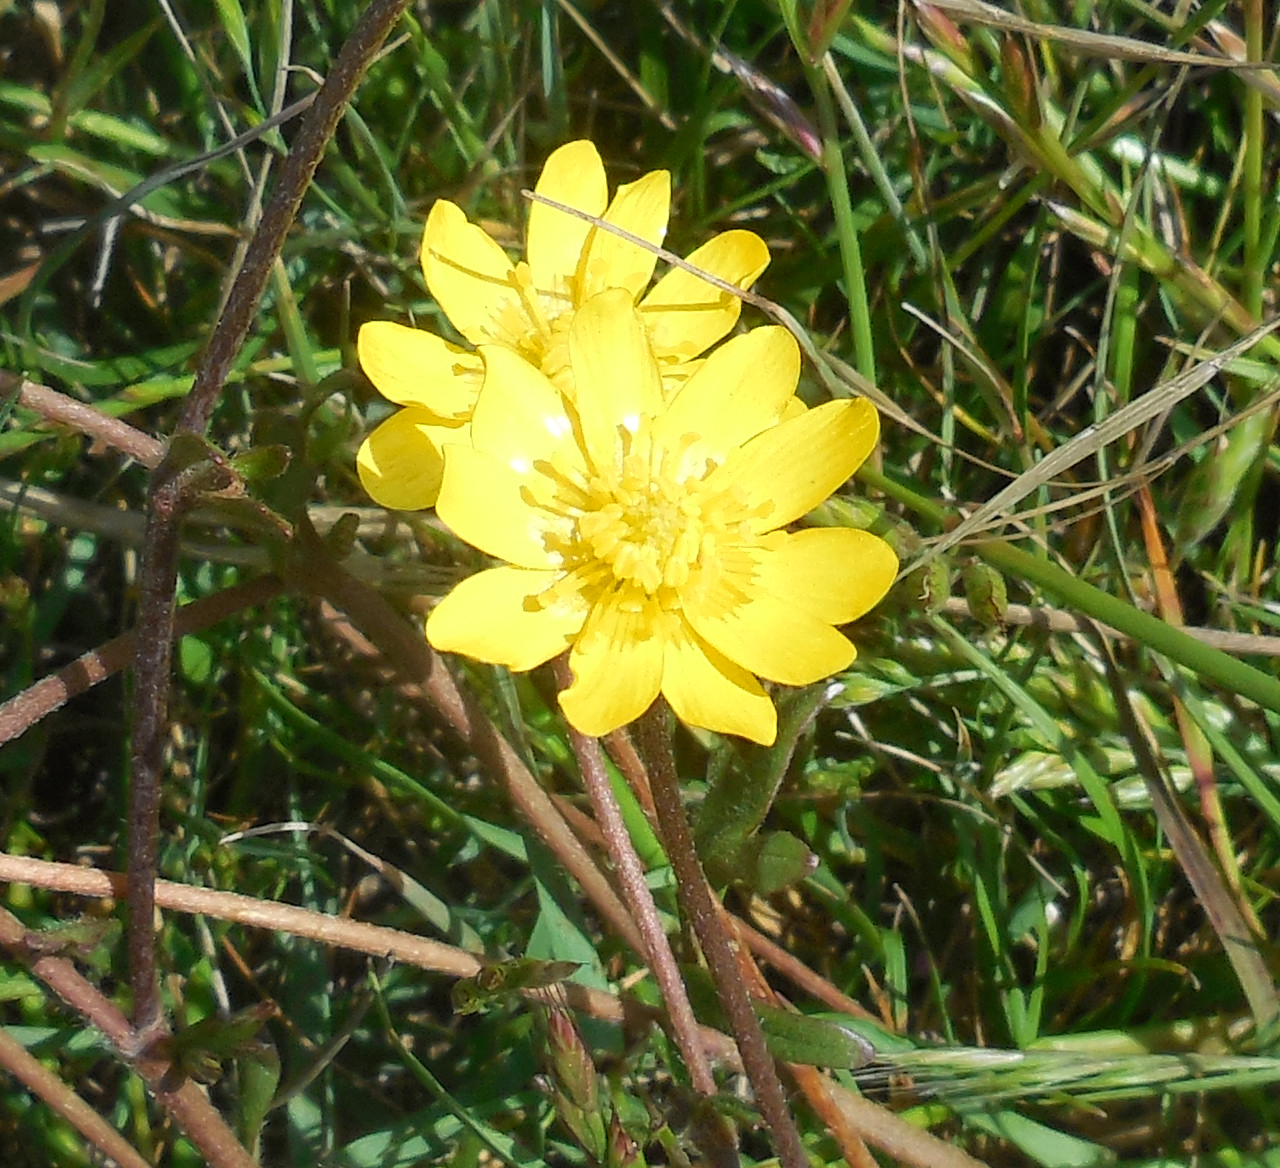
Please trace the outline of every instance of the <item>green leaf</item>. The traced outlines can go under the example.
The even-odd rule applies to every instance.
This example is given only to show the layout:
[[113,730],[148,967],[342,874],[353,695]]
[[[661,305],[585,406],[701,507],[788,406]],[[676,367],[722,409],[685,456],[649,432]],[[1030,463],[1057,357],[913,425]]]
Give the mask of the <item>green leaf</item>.
[[695,826],[695,841],[699,855],[708,867],[731,865],[748,838],[763,822],[784,778],[801,735],[821,705],[826,683],[789,692],[778,704],[778,737],[773,747],[744,746],[730,754],[726,753],[718,771],[711,776],[709,787]]
[[252,75],[252,61],[248,26],[239,0],[215,0],[217,11],[228,40],[239,58],[246,76]]

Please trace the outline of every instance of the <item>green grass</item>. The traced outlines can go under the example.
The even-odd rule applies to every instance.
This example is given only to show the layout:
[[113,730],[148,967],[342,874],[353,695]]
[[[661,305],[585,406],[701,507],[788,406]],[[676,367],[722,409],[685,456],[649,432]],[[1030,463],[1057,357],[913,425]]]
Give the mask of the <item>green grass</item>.
[[[665,166],[677,192],[666,246],[681,255],[730,225],[757,230],[774,253],[756,291],[797,320],[821,362],[807,365],[801,392],[813,403],[871,380],[888,404],[878,467],[848,490],[915,567],[943,534],[1022,475],[1019,499],[933,562],[927,601],[914,574],[853,631],[860,655],[799,741],[765,824],[802,840],[818,859],[810,876],[766,897],[731,888],[725,902],[874,1018],[879,1063],[837,1078],[987,1165],[1280,1164],[1274,981],[1280,839],[1277,538],[1276,335],[1265,337],[1186,397],[1045,479],[1033,470],[1047,455],[1246,335],[1273,312],[1280,91],[1272,74],[1163,61],[1161,51],[1213,52],[1213,21],[1271,52],[1254,5],[1210,5],[1182,29],[1145,4],[1075,6],[1082,22],[1055,36],[1058,5],[1023,5],[1044,26],[919,23],[871,5],[832,14],[829,69],[805,57],[815,6],[747,0],[676,8],[696,42],[719,41],[796,100],[771,118],[750,80],[722,72],[652,4],[576,6],[589,34],[552,0],[427,5],[401,22],[327,148],[208,433],[229,455],[276,447],[288,469],[250,482],[259,502],[293,521],[309,506],[322,532],[348,509],[362,520],[344,562],[419,626],[428,603],[479,561],[425,516],[383,519],[359,490],[353,452],[387,408],[358,372],[353,337],[369,319],[448,329],[416,266],[422,220],[436,197],[452,198],[515,246],[540,162],[562,141],[591,136],[616,183]],[[0,365],[160,437],[172,432],[250,215],[270,188],[295,120],[227,154],[217,149],[314,88],[352,27],[355,5],[245,0],[171,6],[184,37],[152,4],[0,5],[0,257]],[[163,877],[421,933],[479,955],[577,961],[582,984],[618,991],[640,967],[485,765],[432,708],[359,652],[295,573],[285,595],[181,639],[175,654],[160,860]],[[539,1010],[511,995],[471,1017],[452,1012],[452,976],[270,930],[169,911],[159,937],[166,1001],[181,1024],[267,1002],[279,1008],[259,1035],[280,1057],[282,1095],[262,1128],[264,1164],[587,1164],[590,1139],[557,1115]],[[0,478],[0,666],[6,698],[133,625],[148,472],[4,397]],[[123,869],[131,685],[117,674],[0,748],[0,839],[9,854]],[[0,967],[4,1027],[155,1163],[193,1166],[201,1157],[113,1052],[12,953]],[[687,1070],[660,1028],[580,1018],[600,1092],[655,1165],[698,1156]],[[524,678],[459,662],[460,676],[545,788],[590,814],[547,670]],[[281,567],[280,543],[228,509],[187,531],[177,591],[184,604]],[[90,1164],[84,1140],[24,1088],[0,1091],[0,1160],[11,1165]],[[676,754],[694,813],[719,773],[768,774],[769,761],[735,743],[681,733]],[[22,884],[4,884],[2,905],[31,930],[105,913],[99,903]],[[261,1049],[239,1047],[211,1096],[234,1126],[253,1102]],[[107,995],[127,1006],[125,945],[104,933],[80,966]],[[666,924],[676,930],[674,884],[660,847],[630,815]],[[796,1095],[796,1120],[813,1157],[839,1156],[826,1124]],[[977,620],[981,563],[997,572],[1010,603]],[[220,842],[225,834],[271,823],[328,825],[353,844],[295,829]],[[768,1137],[742,1120],[744,1161],[769,1160]],[[118,198],[156,174],[163,178],[108,231]],[[807,1013],[828,1009],[779,973],[773,983]],[[1169,626],[1181,623],[1240,636],[1215,648]]]

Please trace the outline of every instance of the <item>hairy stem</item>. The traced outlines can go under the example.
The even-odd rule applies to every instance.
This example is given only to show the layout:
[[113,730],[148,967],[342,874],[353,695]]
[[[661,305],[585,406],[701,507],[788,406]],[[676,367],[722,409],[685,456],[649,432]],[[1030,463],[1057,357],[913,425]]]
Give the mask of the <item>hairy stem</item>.
[[28,956],[28,969],[81,1018],[99,1030],[147,1084],[149,1091],[197,1147],[211,1168],[256,1168],[254,1160],[235,1137],[202,1088],[189,1079],[173,1075],[169,1061],[149,1053],[138,1053],[143,1046],[142,1036],[132,1029],[123,1014],[77,971],[69,959],[52,955],[33,955],[27,941],[27,930],[15,917],[0,908],[0,945],[20,956]]
[[671,745],[667,706],[659,700],[639,721],[642,751],[648,762],[650,781],[664,845],[676,876],[681,911],[691,924],[701,946],[763,1116],[770,1129],[783,1168],[808,1168],[808,1161],[772,1057],[740,976],[731,942],[698,859],[684,809]]
[[[183,472],[170,467],[168,455],[154,474],[148,497],[148,520],[139,573],[140,625],[149,635],[139,638],[135,663],[135,686],[128,824],[129,886],[128,943],[135,1029],[144,1044],[162,1026],[152,922],[157,858],[163,743],[166,730],[179,534],[182,517],[197,494],[183,489]],[[178,423],[179,433],[202,434],[207,427],[227,375],[247,335],[270,272],[321,157],[354,90],[409,0],[371,0],[358,20],[300,126],[248,252],[212,334]]]
[[[702,1095],[715,1095],[716,1086],[707,1057],[699,1042],[695,1015],[639,860],[625,825],[609,781],[599,740],[582,734],[570,727],[569,736],[593,810],[625,899],[640,930],[644,945],[642,955],[652,969],[666,1004],[673,1035],[688,1068],[694,1088]],[[562,689],[571,678],[563,657],[556,662],[557,679]]]
[[148,468],[155,468],[161,460],[164,450],[163,444],[124,421],[110,416],[90,404],[81,402],[48,387],[24,380],[11,373],[0,370],[0,396],[17,387],[19,405],[33,410],[49,420],[68,426],[107,446],[115,448]]

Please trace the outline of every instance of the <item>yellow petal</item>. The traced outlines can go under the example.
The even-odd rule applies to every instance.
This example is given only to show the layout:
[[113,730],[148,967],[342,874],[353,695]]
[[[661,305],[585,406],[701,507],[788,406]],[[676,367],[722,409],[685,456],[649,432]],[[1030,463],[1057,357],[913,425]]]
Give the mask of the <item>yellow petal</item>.
[[441,417],[464,419],[470,415],[480,388],[482,365],[478,357],[432,333],[390,322],[376,321],[364,324],[358,333],[357,350],[362,369],[381,395],[396,404],[421,406]]
[[698,635],[729,659],[761,677],[791,685],[805,685],[845,669],[855,657],[854,646],[827,623],[772,596],[760,595],[750,601],[714,608],[685,604],[685,616]]
[[760,530],[771,530],[794,521],[826,498],[852,474],[875,446],[879,431],[879,417],[873,406],[863,398],[826,403],[761,433],[737,451],[708,479],[708,486],[723,487],[732,485],[743,492],[748,506],[769,506]]
[[883,599],[898,572],[898,557],[884,540],[866,531],[834,528],[830,529],[808,529],[789,534],[779,548],[760,557],[755,582],[761,593],[832,624],[842,624],[860,618]]
[[799,346],[784,328],[766,325],[730,339],[712,353],[678,392],[658,426],[664,441],[671,444],[686,433],[698,434],[714,454],[721,458],[765,429],[775,424],[793,396],[800,369]]
[[462,581],[431,611],[426,624],[427,639],[439,651],[458,653],[520,671],[532,669],[563,651],[581,628],[586,612],[563,603],[544,608],[536,598],[561,577],[558,571],[531,571],[519,568],[503,567],[482,571]]
[[433,506],[439,493],[443,469],[443,445],[468,440],[470,427],[464,422],[441,419],[423,409],[410,407],[399,411],[383,422],[366,438],[357,455],[357,472],[366,491],[379,505],[396,510],[415,510]]
[[499,245],[480,228],[468,222],[460,207],[444,199],[435,202],[428,216],[421,248],[421,265],[429,289],[456,329],[474,345],[495,342],[516,345],[532,323],[516,284],[514,266]]
[[641,417],[657,415],[663,401],[658,368],[642,324],[627,291],[615,288],[591,298],[576,311],[569,333],[569,349],[575,387],[575,401],[588,457],[598,470],[614,466],[620,446],[619,427],[633,434],[638,431]]
[[[641,309],[659,359],[688,360],[698,355],[730,331],[738,320],[741,304],[739,298],[680,268],[672,268],[642,300]],[[688,263],[736,287],[745,289],[753,283],[769,263],[769,252],[763,240],[752,231],[732,230],[714,237],[686,258]]]
[[[568,308],[573,279],[577,272],[591,223],[534,201],[530,207],[526,253],[535,289],[565,299]],[[599,217],[606,208],[608,197],[605,171],[596,147],[590,141],[580,140],[561,146],[548,157],[536,187],[536,193]]]
[[455,445],[448,450],[436,513],[459,537],[488,554],[525,568],[550,568],[555,562],[545,548],[544,536],[565,521],[530,503],[527,477],[517,473],[488,454],[469,446]]
[[665,646],[662,691],[678,717],[688,725],[741,736],[763,745],[772,745],[776,737],[776,711],[770,698],[752,675],[697,638],[682,621],[679,634],[668,639]]
[[[626,288],[634,301],[649,283],[656,265],[656,256],[653,251],[598,228],[592,228],[588,236],[578,271],[579,304],[596,293],[611,288]],[[666,171],[653,171],[633,183],[620,187],[604,216],[604,220],[649,243],[660,246],[665,236],[670,206],[670,174]]]
[[594,736],[604,735],[639,717],[658,696],[663,675],[663,642],[655,633],[652,613],[647,608],[623,607],[614,596],[596,605],[569,657],[575,681],[560,694],[560,703],[570,723],[583,734]]
[[664,399],[668,402],[672,401],[679,390],[704,363],[704,359],[695,359],[690,361],[677,363],[660,363],[659,367],[662,380],[662,388]]
[[585,469],[581,454],[562,396],[544,374],[512,351],[496,346],[487,346],[482,349],[485,371],[485,382],[474,412],[472,438],[475,446],[521,474],[528,474],[536,461],[554,462],[561,469]]

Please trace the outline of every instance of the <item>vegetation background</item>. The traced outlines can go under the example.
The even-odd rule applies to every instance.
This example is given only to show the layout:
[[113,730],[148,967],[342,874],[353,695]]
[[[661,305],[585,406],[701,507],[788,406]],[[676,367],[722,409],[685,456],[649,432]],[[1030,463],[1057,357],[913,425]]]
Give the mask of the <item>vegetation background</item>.
[[[668,244],[679,255],[731,225],[760,232],[775,257],[756,290],[795,318],[826,360],[805,370],[810,401],[870,382],[886,401],[880,465],[815,521],[875,523],[915,565],[978,504],[1017,487],[852,632],[861,650],[784,759],[684,734],[677,747],[691,809],[722,771],[782,779],[767,825],[803,841],[818,860],[810,874],[774,891],[738,882],[725,903],[810,971],[807,981],[765,961],[774,985],[806,1012],[850,998],[881,1058],[837,1079],[987,1165],[1280,1164],[1274,932],[1279,845],[1275,412],[1276,337],[1209,363],[1275,312],[1279,88],[1273,12],[1259,2],[1201,4],[845,5],[834,0],[619,4],[488,0],[412,5],[358,89],[318,167],[208,431],[261,506],[214,498],[185,530],[176,591],[182,604],[275,578],[250,606],[199,621],[175,646],[159,866],[164,878],[422,933],[476,955],[575,961],[587,986],[630,986],[639,961],[590,906],[479,751],[363,647],[290,550],[289,531],[331,532],[319,552],[413,620],[477,559],[425,515],[385,515],[367,504],[352,470],[355,446],[387,410],[353,359],[359,324],[382,318],[447,330],[415,263],[422,222],[433,199],[450,197],[515,250],[540,162],[562,141],[590,136],[617,182],[669,167],[676,192]],[[50,424],[22,378],[164,439],[177,414],[296,121],[260,128],[326,74],[360,11],[342,0],[172,0],[0,1],[0,354],[0,497],[0,668],[3,672],[0,833],[4,854],[122,869],[133,694],[125,664],[59,709],[31,707],[29,686],[134,627],[149,472],[90,423]],[[268,1003],[265,1028],[210,1043],[227,1065],[212,1097],[270,1165],[585,1164],[593,1149],[565,1116],[537,1008],[496,992],[475,1015],[453,1012],[450,975],[212,916],[166,912],[159,941],[166,1002],[181,1025]],[[1,981],[5,1030],[154,1164],[200,1164],[200,1154],[98,1034],[64,1008],[10,936]],[[613,1110],[653,1164],[695,1158],[684,1068],[660,1029],[584,1023],[602,1116]],[[456,663],[464,684],[590,846],[595,846],[551,680]],[[28,930],[80,921],[75,958],[104,992],[125,1001],[126,947],[103,927],[113,908],[35,884],[4,884],[3,905]],[[84,1136],[11,1079],[0,1093],[0,1160],[12,1166],[95,1163]],[[848,1149],[799,1101],[806,1150],[824,1163]],[[661,907],[675,914],[669,868],[637,838]],[[743,1158],[772,1155],[744,1114]],[[932,1162],[876,1144],[881,1162]]]

